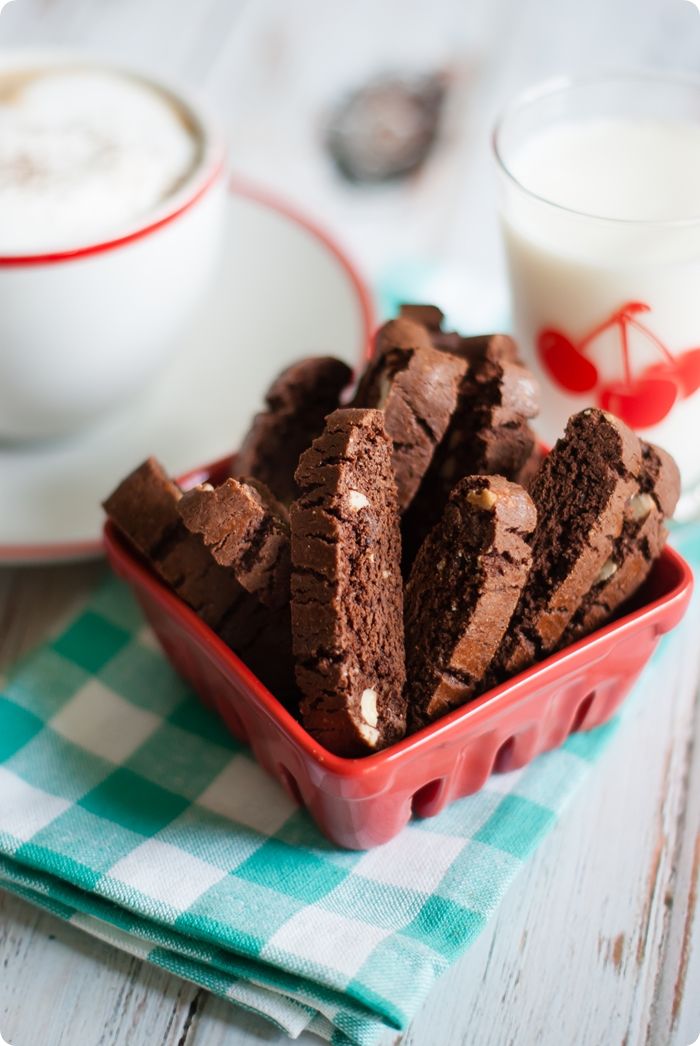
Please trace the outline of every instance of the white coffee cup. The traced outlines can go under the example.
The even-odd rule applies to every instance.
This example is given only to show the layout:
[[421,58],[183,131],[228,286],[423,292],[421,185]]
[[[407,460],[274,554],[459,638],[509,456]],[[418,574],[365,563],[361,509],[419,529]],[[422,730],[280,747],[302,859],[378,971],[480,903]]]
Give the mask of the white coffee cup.
[[0,440],[50,437],[81,429],[130,398],[157,373],[177,344],[178,332],[201,298],[217,261],[225,200],[224,147],[222,137],[196,103],[160,83],[126,70],[59,53],[9,53],[0,56],[0,78],[33,70],[85,69],[115,73],[168,100],[187,123],[197,143],[197,153],[176,188],[135,219],[101,237],[58,244],[47,237],[47,248],[0,253]]

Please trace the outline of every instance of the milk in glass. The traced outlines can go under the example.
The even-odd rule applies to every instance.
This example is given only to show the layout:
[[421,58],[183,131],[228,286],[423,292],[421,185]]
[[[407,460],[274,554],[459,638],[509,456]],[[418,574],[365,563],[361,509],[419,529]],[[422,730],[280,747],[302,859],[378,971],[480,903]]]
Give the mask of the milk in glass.
[[524,353],[543,384],[543,411],[539,430],[548,442],[558,438],[570,414],[594,403],[619,415],[647,439],[665,446],[678,460],[686,490],[700,482],[700,125],[689,119],[631,116],[559,119],[520,137],[506,158],[503,224],[511,282],[514,327]]

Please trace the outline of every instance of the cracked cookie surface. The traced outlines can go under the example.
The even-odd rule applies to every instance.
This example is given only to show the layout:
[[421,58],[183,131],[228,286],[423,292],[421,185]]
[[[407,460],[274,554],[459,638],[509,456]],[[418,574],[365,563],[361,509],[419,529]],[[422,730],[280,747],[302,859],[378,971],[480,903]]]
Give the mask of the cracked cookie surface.
[[505,632],[525,583],[533,557],[527,540],[536,524],[536,509],[524,489],[498,476],[477,476],[464,478],[453,490],[441,518],[422,545],[415,560],[405,591],[405,631],[407,658],[409,724],[414,730],[478,695],[483,686],[485,674]]
[[467,360],[435,350],[426,327],[409,319],[399,318],[384,325],[378,333],[374,358],[362,378],[353,402],[356,407],[381,409],[384,413],[385,429],[393,444],[392,456],[400,510],[405,510],[412,500],[446,431],[457,403],[460,384],[467,370]]
[[300,709],[302,721],[311,734],[332,752],[345,756],[367,755],[401,738],[405,731],[403,605],[397,496],[392,464],[392,444],[385,431],[383,414],[380,410],[346,408],[329,415],[324,432],[302,456],[296,476],[301,492],[290,513],[292,540],[292,624],[297,683],[302,694]]
[[623,529],[627,503],[638,490],[638,480],[642,467],[642,448],[638,437],[617,418],[600,410],[591,408],[571,416],[564,434],[544,461],[532,485],[531,495],[538,512],[538,522],[533,539],[533,566],[494,666],[495,679],[512,675],[553,651],[558,645],[567,627],[603,570]]
[[666,520],[672,517],[680,494],[680,475],[676,463],[666,451],[652,444],[642,442],[642,466],[636,490],[625,505],[622,531],[616,541],[594,584],[585,597],[562,637],[561,646],[568,645],[604,624],[639,588],[648,576],[656,558],[660,555],[667,538]]
[[291,639],[288,607],[274,613],[246,592],[229,569],[217,563],[198,535],[189,533],[178,511],[183,492],[168,476],[160,463],[152,456],[124,479],[105,502],[104,507],[111,520],[162,580],[225,641],[284,703],[293,703],[296,699],[291,662]]
[[246,591],[271,608],[280,608],[289,602],[291,561],[289,522],[286,510],[259,481],[229,479],[216,488],[208,484],[202,484],[185,493],[179,501],[179,512],[189,532],[199,535],[217,563],[231,570],[236,579]]

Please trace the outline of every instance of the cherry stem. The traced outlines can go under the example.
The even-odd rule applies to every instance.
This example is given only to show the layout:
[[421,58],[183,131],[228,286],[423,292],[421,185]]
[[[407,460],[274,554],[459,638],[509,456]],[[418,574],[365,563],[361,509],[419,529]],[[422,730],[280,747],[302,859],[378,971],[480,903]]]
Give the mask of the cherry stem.
[[633,326],[637,331],[648,339],[668,363],[675,364],[676,360],[673,354],[649,328],[635,318],[635,313],[651,311],[649,306],[639,302],[626,302],[608,318],[593,329],[587,336],[580,340],[577,346],[578,350],[583,353],[590,344],[603,333],[614,326],[619,327],[623,357],[623,363],[626,383],[629,387],[632,381],[628,326]]
[[632,377],[630,364],[629,351],[628,328],[629,317],[625,315],[621,315],[617,321],[620,331],[623,359],[623,363],[625,382],[628,389],[632,384]]
[[582,352],[600,335],[615,325],[619,323],[619,315],[616,313],[591,331],[586,337],[579,342],[577,348]]
[[632,302],[628,302],[611,314],[608,318],[598,325],[584,338],[578,343],[577,347],[581,352],[593,341],[600,335],[614,326],[619,325],[623,319],[626,320],[630,318],[628,310],[632,307],[635,307],[635,311],[639,311],[637,307],[638,303]]
[[643,324],[636,320],[629,317],[629,321],[637,330],[648,338],[661,353],[668,362],[675,363],[676,361],[674,356],[651,330]]

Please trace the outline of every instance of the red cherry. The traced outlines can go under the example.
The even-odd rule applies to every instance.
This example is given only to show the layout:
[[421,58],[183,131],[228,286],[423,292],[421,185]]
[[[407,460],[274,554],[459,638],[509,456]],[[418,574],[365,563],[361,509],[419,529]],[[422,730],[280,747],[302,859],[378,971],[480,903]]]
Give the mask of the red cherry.
[[700,348],[696,348],[685,351],[676,357],[676,364],[683,397],[688,398],[700,388]]
[[670,413],[678,394],[678,387],[674,381],[664,377],[640,377],[629,382],[623,381],[612,382],[602,387],[599,393],[598,402],[603,409],[618,416],[631,427],[637,429],[647,428],[659,423]]
[[664,360],[650,365],[643,370],[641,377],[661,378],[674,381],[678,388],[680,395],[687,398],[700,388],[700,349],[693,349],[679,355],[673,360]]
[[675,360],[667,359],[650,364],[643,369],[638,376],[642,379],[650,378],[671,381],[675,384],[679,395],[683,394],[680,376]]
[[543,366],[557,384],[567,391],[578,393],[589,392],[595,388],[598,378],[596,366],[580,352],[566,335],[554,329],[546,329],[540,332],[537,342],[537,350]]

